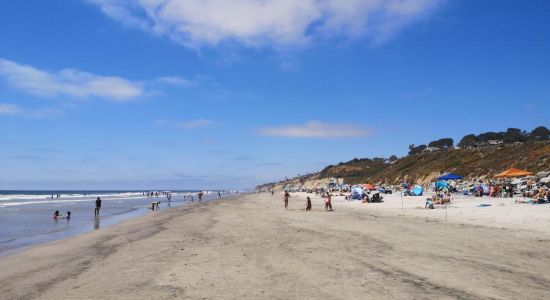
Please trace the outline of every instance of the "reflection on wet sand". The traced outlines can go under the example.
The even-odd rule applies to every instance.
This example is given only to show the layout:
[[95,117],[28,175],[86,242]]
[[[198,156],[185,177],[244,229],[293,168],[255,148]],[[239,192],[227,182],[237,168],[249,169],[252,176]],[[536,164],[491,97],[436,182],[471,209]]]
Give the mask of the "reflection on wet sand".
[[96,230],[100,228],[100,218],[96,216],[94,219],[94,230]]

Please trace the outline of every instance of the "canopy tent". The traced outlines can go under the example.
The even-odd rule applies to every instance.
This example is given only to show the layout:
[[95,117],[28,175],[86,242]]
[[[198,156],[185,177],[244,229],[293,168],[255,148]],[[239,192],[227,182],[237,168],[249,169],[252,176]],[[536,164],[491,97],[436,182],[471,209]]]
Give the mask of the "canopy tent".
[[363,187],[364,189],[369,190],[376,190],[376,187],[372,184],[364,184]]
[[434,183],[434,187],[437,187],[439,189],[443,189],[448,187],[448,183],[444,181],[438,181]]
[[449,173],[448,174],[438,177],[437,180],[454,180],[463,179],[463,176],[457,175],[458,174]]
[[509,169],[500,173],[495,175],[494,177],[500,178],[507,177],[519,177],[533,175],[533,174],[534,173],[523,170],[522,170],[515,168],[509,168]]

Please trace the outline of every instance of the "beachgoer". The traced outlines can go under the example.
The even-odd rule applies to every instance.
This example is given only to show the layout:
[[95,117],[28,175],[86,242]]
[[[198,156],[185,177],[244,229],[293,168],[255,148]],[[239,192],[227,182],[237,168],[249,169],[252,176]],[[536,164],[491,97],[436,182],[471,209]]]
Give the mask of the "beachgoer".
[[69,220],[71,217],[71,213],[69,210],[67,213],[66,219]]
[[307,199],[306,203],[306,207],[305,210],[307,211],[311,211],[312,206],[310,197],[309,196],[305,199]]
[[329,210],[332,211],[331,198],[331,194],[329,193],[327,193],[325,199],[325,210]]
[[101,201],[100,197],[97,197],[96,201],[95,202],[95,217],[98,217],[99,216],[100,208],[101,210],[101,205],[102,199]]
[[200,203],[202,200],[203,192],[201,191],[196,195],[198,195],[199,201]]
[[289,193],[287,192],[289,191],[285,191],[284,198],[284,204],[285,208],[288,208],[288,202],[290,197],[291,197]]
[[434,209],[434,202],[432,197],[432,199],[428,198],[427,198],[426,202],[425,207],[426,208]]
[[221,194],[218,190],[218,196],[221,200]]
[[59,212],[60,211],[56,210],[53,215],[53,219],[58,219],[59,217]]

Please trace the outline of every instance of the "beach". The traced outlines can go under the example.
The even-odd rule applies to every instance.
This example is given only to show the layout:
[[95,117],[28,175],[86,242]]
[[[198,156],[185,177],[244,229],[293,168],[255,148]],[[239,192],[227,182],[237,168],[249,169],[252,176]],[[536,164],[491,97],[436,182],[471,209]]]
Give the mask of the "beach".
[[[483,213],[468,215],[476,206],[458,198],[454,208],[448,207],[448,222],[444,216],[444,209],[420,210],[425,197],[404,200],[407,207],[401,211],[400,195],[388,196],[382,204],[347,202],[336,196],[333,201],[334,212],[323,210],[321,198],[312,194],[313,211],[304,212],[306,193],[293,193],[287,211],[283,207],[282,194],[245,194],[232,200],[209,201],[163,210],[74,237],[38,245],[0,259],[0,299],[229,299],[542,299],[550,297],[550,235],[548,226],[534,226],[520,217],[507,218],[501,209],[514,205],[483,207]],[[544,206],[523,205],[518,210],[548,209]],[[499,215],[484,225],[483,215]]]

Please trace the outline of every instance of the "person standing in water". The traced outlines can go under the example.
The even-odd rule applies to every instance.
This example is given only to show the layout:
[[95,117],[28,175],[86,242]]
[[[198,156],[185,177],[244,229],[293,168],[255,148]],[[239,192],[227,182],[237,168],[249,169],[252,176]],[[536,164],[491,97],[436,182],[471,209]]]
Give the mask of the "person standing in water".
[[287,192],[289,191],[285,191],[284,197],[284,201],[285,209],[288,208],[288,202],[290,197],[291,197],[289,193]]
[[203,192],[201,190],[198,194],[199,203],[200,202],[202,201]]
[[100,197],[97,197],[96,201],[95,202],[95,217],[98,217],[99,216],[100,208],[101,210],[101,205],[102,199],[101,201]]

